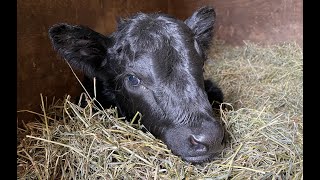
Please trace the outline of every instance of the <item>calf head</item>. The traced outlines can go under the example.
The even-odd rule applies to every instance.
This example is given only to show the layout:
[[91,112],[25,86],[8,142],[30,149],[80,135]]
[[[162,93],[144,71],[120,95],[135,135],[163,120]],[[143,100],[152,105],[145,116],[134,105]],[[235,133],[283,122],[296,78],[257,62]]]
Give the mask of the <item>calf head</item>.
[[102,99],[118,107],[123,115],[131,118],[138,110],[143,115],[142,124],[154,135],[164,141],[174,154],[181,156],[184,160],[194,163],[200,163],[211,159],[222,149],[223,130],[220,124],[213,116],[212,108],[206,92],[203,74],[203,67],[206,56],[206,51],[211,41],[215,14],[213,8],[205,7],[195,12],[192,16],[183,22],[167,15],[158,13],[152,14],[139,13],[127,19],[121,19],[118,23],[117,31],[108,36],[104,36],[84,26],[62,24],[58,24],[49,29],[49,35],[55,49],[69,62],[71,66],[82,71],[90,78],[96,77],[101,84]]

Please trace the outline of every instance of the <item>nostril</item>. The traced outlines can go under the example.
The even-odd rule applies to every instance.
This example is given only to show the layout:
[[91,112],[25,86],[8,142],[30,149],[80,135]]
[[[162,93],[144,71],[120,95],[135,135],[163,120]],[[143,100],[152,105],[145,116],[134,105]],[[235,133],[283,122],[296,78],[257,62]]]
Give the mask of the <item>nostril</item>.
[[202,138],[203,140],[203,138],[193,135],[191,135],[190,138],[190,142],[192,145],[192,147],[195,151],[200,152],[207,152],[208,150],[208,149],[205,144],[204,145],[201,141]]

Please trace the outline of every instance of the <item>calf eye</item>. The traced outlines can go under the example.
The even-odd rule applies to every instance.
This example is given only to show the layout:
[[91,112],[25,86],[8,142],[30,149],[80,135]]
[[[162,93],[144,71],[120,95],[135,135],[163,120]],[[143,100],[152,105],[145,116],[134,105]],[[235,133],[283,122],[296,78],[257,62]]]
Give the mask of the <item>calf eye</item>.
[[133,75],[128,75],[127,78],[128,84],[132,86],[138,86],[140,83],[140,79]]

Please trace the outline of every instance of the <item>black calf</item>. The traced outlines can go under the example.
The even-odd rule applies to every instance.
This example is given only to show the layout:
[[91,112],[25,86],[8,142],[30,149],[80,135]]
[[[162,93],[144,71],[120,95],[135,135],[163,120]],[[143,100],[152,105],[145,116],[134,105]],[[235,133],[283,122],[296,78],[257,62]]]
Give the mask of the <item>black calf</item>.
[[[53,46],[65,59],[71,66],[84,72],[89,83],[93,77],[97,77],[97,99],[106,107],[117,106],[122,114],[130,118],[138,111],[142,113],[142,123],[154,135],[164,141],[174,154],[181,156],[184,160],[194,163],[199,163],[210,160],[221,151],[224,133],[221,125],[213,116],[213,112],[210,102],[214,100],[219,102],[223,102],[223,94],[217,86],[208,80],[204,81],[203,72],[203,66],[206,59],[206,52],[212,39],[212,32],[216,14],[212,8],[205,7],[196,11],[193,15],[183,22],[165,14],[156,13],[152,14],[139,13],[127,19],[123,19],[119,21],[117,30],[112,34],[105,36],[98,33],[87,27],[67,24],[58,24],[49,29],[49,33]],[[86,87],[93,93],[92,87]]]

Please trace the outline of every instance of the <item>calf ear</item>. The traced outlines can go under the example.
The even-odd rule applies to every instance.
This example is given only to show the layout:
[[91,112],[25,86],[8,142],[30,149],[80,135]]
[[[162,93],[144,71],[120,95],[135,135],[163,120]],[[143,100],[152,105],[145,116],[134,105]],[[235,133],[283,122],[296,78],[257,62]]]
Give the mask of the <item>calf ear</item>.
[[214,9],[210,7],[203,7],[201,8],[195,12],[194,12],[192,16],[185,20],[185,22],[191,29],[194,33],[197,40],[204,50],[207,50],[212,40],[213,36],[213,29],[216,15]]
[[108,38],[100,34],[87,27],[75,25],[63,24],[57,24],[49,29],[49,36],[53,45],[54,49],[74,68],[80,70],[90,77],[98,76],[102,72],[104,61],[106,55],[108,43]]

